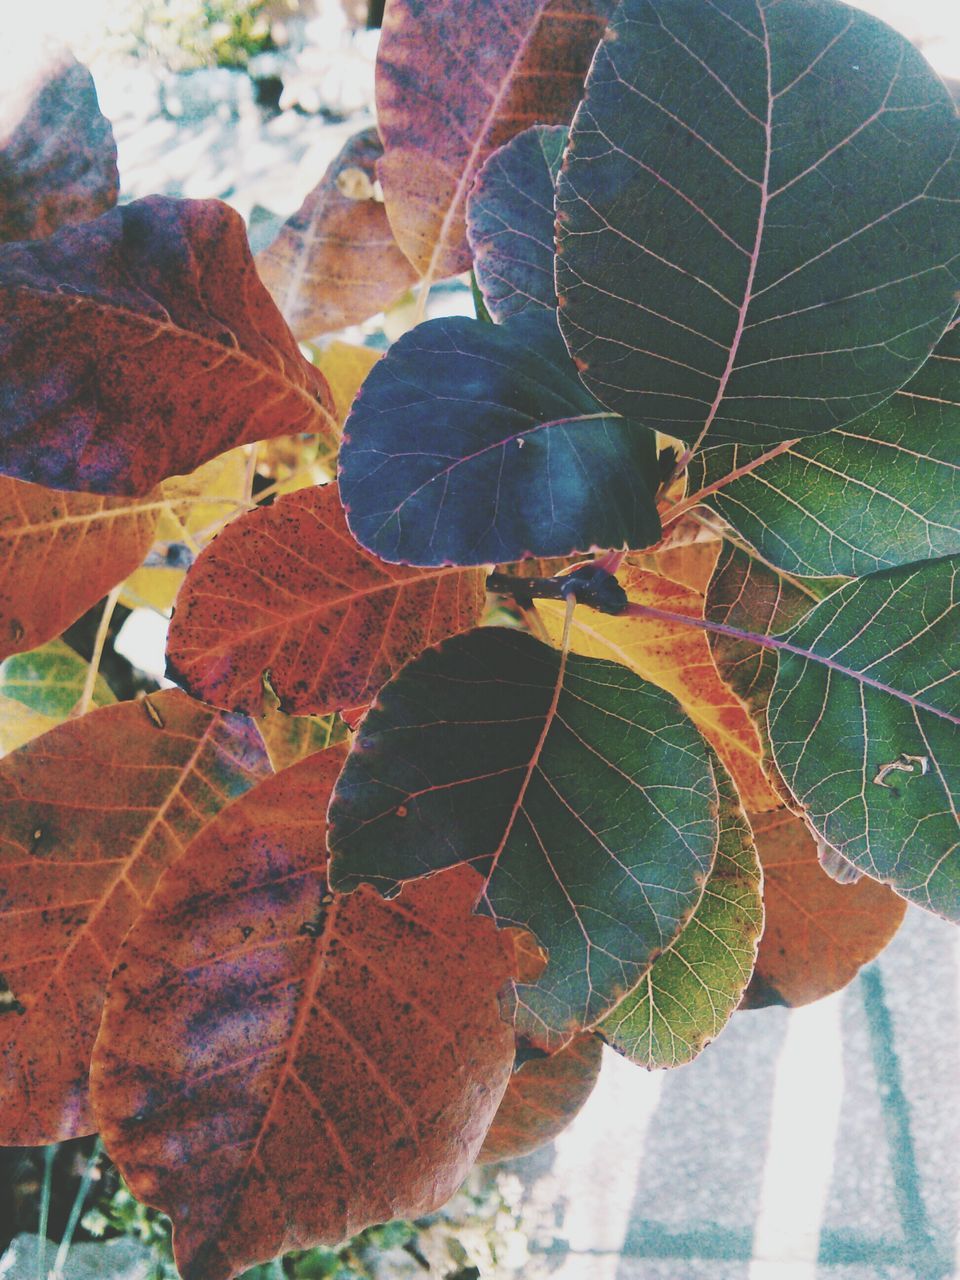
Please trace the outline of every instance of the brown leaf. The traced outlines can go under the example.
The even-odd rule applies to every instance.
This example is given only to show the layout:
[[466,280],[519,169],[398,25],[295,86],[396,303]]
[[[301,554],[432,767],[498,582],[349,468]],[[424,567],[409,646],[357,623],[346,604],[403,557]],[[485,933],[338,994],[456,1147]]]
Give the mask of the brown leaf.
[[[382,149],[376,129],[370,128],[351,137],[299,209],[282,227],[276,239],[257,256],[257,267],[264,282],[297,338],[305,339],[360,322],[385,309],[417,279],[417,274],[395,243],[383,204],[370,189]],[[360,191],[348,181],[357,172],[368,180],[366,188]]]
[[119,186],[116,146],[110,124],[101,113],[91,73],[65,49],[59,49],[39,63],[30,64],[27,74],[16,84],[5,83],[0,112],[0,240],[11,241],[45,238],[63,225],[94,219],[116,204]]
[[216,713],[175,690],[103,708],[58,726],[0,761],[0,972],[16,1002],[6,1010],[0,1056],[0,1143],[39,1145],[93,1131],[86,1077],[108,977],[119,944],[164,869],[222,806],[271,771],[253,722]]
[[550,1142],[572,1122],[593,1090],[600,1073],[602,1042],[596,1035],[584,1034],[576,1037],[556,1053],[547,1057],[529,1059],[513,1074],[478,1156],[478,1163],[489,1163],[525,1155]]
[[426,281],[467,270],[471,260],[465,233],[465,201],[473,182],[489,153],[532,124],[566,124],[582,96],[586,71],[614,4],[613,0],[493,0],[391,0],[385,12],[376,70],[377,118],[386,153],[378,166],[388,216],[397,242]]
[[140,565],[152,543],[164,502],[157,491],[140,499],[112,498],[54,490],[0,476],[0,658],[37,647],[58,634]]
[[346,525],[336,485],[290,493],[232,523],[197,560],[180,593],[168,640],[168,665],[174,679],[198,697],[224,708],[261,714],[264,673],[284,712],[321,714],[363,704],[408,660],[423,648],[476,624],[484,606],[484,571],[447,566],[425,569],[384,563],[356,543]]
[[307,758],[228,808],[165,877],[122,949],[94,1056],[92,1089],[104,1143],[136,1195],[172,1216],[177,1263],[184,1280],[224,1280],[285,1250],[338,1241],[371,1223],[430,1212],[452,1194],[473,1162],[509,1078],[514,1052],[513,1031],[499,1015],[497,990],[510,977],[512,948],[486,919],[470,915],[482,882],[464,867],[420,881],[389,902],[366,886],[347,896],[331,896],[326,885],[325,809],[346,750],[341,745]]
[[181,201],[155,196],[120,207],[79,228],[63,228],[46,240],[0,246],[0,375],[4,380],[5,412],[0,425],[0,469],[19,478],[60,488],[106,493],[143,494],[166,476],[184,473],[233,446],[286,432],[335,432],[332,398],[321,374],[307,362],[256,275],[241,217],[219,201]]
[[902,922],[907,903],[888,887],[865,877],[853,884],[838,884],[819,865],[816,843],[800,818],[782,810],[750,818],[764,873],[765,926],[754,973],[740,1008],[758,1008],[776,1004],[794,1007],[812,1002],[842,988],[889,943]]

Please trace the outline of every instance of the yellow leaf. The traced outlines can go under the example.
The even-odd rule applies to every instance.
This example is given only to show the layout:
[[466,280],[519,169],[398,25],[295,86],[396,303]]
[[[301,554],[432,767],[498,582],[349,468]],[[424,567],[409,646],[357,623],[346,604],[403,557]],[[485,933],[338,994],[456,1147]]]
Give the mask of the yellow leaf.
[[334,340],[316,354],[315,363],[327,380],[334,398],[336,415],[341,426],[360,387],[371,369],[380,357],[381,353],[371,348]]

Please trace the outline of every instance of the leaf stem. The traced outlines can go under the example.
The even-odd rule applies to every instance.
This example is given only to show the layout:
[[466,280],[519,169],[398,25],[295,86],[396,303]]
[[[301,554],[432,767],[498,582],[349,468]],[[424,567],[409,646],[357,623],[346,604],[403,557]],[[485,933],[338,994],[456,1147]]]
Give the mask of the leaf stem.
[[102,1140],[98,1137],[85,1167],[55,1259],[52,1274],[54,1280],[58,1280],[62,1276],[63,1270],[93,1177],[96,1165],[103,1151]]
[[54,1161],[60,1144],[51,1144],[43,1149],[44,1167],[41,1191],[38,1233],[37,1270],[36,1280],[45,1280],[45,1260],[52,1188],[52,1177]]
[[[661,515],[661,521],[664,529],[692,508],[700,504],[705,498],[755,470],[772,459],[788,451],[799,442],[800,437],[781,442],[776,446],[680,501]],[[674,474],[678,475],[687,466],[692,456],[692,451],[687,451],[678,462]]]
[[92,703],[96,682],[112,618],[123,584],[119,583],[113,588],[106,598],[96,635],[92,654],[88,666],[84,686],[79,699],[70,714],[72,718],[78,718],[87,713]]

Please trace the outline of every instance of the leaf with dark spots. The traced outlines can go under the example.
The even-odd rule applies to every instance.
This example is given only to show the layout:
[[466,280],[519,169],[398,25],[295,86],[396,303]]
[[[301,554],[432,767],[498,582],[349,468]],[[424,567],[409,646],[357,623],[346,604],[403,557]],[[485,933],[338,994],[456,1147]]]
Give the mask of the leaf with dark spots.
[[898,931],[907,903],[890,889],[865,876],[854,884],[839,884],[824,872],[819,862],[817,844],[801,819],[784,810],[751,818],[764,876],[765,925],[754,975],[746,992],[742,1008],[758,1008],[770,1005],[800,1006],[823,997],[849,984],[862,965],[875,958]]
[[25,1010],[0,1047],[0,1076],[5,1082],[0,1103],[0,1141],[16,1145],[49,1143],[93,1131],[86,1077],[106,986],[118,945],[149,896],[159,874],[222,807],[271,771],[254,723],[218,713],[173,690],[150,695],[149,700],[110,705],[54,728],[0,761],[0,970]]
[[173,1218],[175,1256],[183,1280],[223,1280],[289,1249],[334,1243],[372,1223],[431,1212],[452,1194],[470,1168],[508,1081],[514,1054],[513,1032],[499,1015],[498,991],[513,972],[513,946],[486,921],[471,915],[481,880],[466,867],[409,886],[389,903],[367,887],[345,897],[327,892],[324,846],[326,802],[345,753],[341,746],[310,756],[227,808],[166,874],[120,950],[125,968],[113,980],[94,1057],[91,1088],[105,1145],[135,1194]]
[[219,201],[180,201],[157,196],[132,202],[80,227],[62,229],[46,240],[0,246],[0,469],[7,474],[52,487],[103,493],[143,495],[162,478],[187,472],[235,445],[289,432],[321,432],[337,438],[332,398],[321,374],[307,362],[257,276],[240,216]]
[[602,1040],[591,1034],[584,1034],[575,1038],[554,1054],[529,1059],[514,1072],[478,1156],[478,1163],[488,1163],[515,1158],[527,1154],[552,1141],[572,1122],[592,1092],[601,1070]]
[[153,542],[159,516],[165,505],[158,491],[139,499],[110,498],[84,493],[66,493],[0,476],[0,658],[36,648],[57,636],[140,564]]
[[652,953],[667,946],[698,903],[717,845],[716,788],[704,741],[673,698],[616,663],[561,653],[518,631],[493,626],[455,637],[411,662],[383,689],[363,722],[333,796],[330,811],[331,883],[345,890],[367,881],[382,892],[441,868],[467,863],[484,875],[482,906],[499,924],[527,928],[548,955],[540,977],[520,983],[515,1011],[517,1029],[535,1046],[554,1050],[604,1016],[644,973]]
[[417,569],[384,563],[358,545],[346,526],[336,485],[297,491],[237,519],[198,558],[180,592],[168,640],[168,668],[173,678],[198,697],[223,708],[260,714],[264,704],[264,672],[284,712],[322,714],[370,702],[377,689],[422,648],[478,623],[485,603],[483,571],[451,567]]
[[589,389],[608,407],[688,442],[770,444],[841,427],[882,403],[915,375],[956,312],[960,267],[960,120],[947,90],[913,45],[872,16],[834,0],[623,0],[591,66],[557,186],[557,274],[561,328]]
[[61,226],[91,220],[115,205],[119,187],[116,146],[110,124],[100,111],[92,74],[65,49],[57,49],[38,62],[28,56],[22,61],[23,74],[6,61],[4,92],[0,109],[0,241],[23,241],[47,237]]
[[[376,129],[370,128],[350,138],[298,210],[283,225],[274,241],[255,258],[260,276],[296,336],[302,340],[358,323],[387,308],[418,278],[416,272],[394,241],[383,203],[374,197],[375,162],[383,154]],[[358,174],[366,181],[364,191],[343,188]]]
[[392,0],[385,12],[376,68],[377,120],[386,153],[378,166],[388,216],[397,241],[426,282],[466,270],[471,265],[464,224],[466,200],[478,171],[491,151],[531,124],[568,124],[582,94],[584,76],[615,0],[430,0]]
[[499,326],[459,317],[429,321],[403,336],[371,370],[345,424],[340,459],[340,486],[350,528],[362,544],[386,560],[425,565],[502,563],[528,556],[563,556],[595,547],[644,547],[659,540],[660,523],[653,496],[659,482],[654,432],[605,411],[581,385],[552,315],[539,308]]
[[513,138],[489,157],[474,185],[468,199],[467,230],[474,261],[474,271],[490,316],[498,323],[529,308],[542,308],[555,313],[557,302],[554,280],[554,206],[555,184],[568,134],[564,126],[534,126]]

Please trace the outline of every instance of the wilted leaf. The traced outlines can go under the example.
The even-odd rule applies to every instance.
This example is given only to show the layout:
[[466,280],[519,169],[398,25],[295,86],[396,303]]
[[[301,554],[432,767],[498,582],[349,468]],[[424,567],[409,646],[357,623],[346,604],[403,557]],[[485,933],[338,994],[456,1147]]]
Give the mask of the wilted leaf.
[[[724,543],[714,574],[708,587],[704,613],[711,621],[750,633],[768,636],[784,631],[797,622],[815,606],[817,600],[796,584],[788,581],[771,568],[728,543]],[[766,709],[777,666],[776,653],[739,636],[714,633],[709,635],[709,643],[720,675],[756,716]]]
[[720,803],[720,838],[717,856],[696,912],[672,945],[656,959],[639,984],[596,1029],[607,1042],[624,1055],[648,1069],[677,1066],[692,1060],[723,1028],[738,1005],[752,974],[764,918],[761,870],[751,830],[729,776],[719,767],[716,772]]
[[[87,677],[88,663],[63,641],[55,640],[35,650],[7,658],[0,666],[0,753],[6,754],[65,720],[81,698]],[[93,703],[98,706],[108,705],[116,700],[104,678],[98,675],[94,684]]]
[[583,91],[583,78],[615,0],[431,0],[392,0],[385,12],[376,70],[377,119],[386,152],[378,166],[389,219],[398,243],[426,281],[467,270],[471,262],[463,225],[466,197],[488,154],[530,124],[568,124]]
[[87,1074],[106,984],[118,945],[147,899],[159,875],[221,807],[271,771],[260,739],[252,722],[218,714],[174,690],[102,708],[60,726],[0,760],[0,971],[15,1000],[4,1007],[4,1040],[0,1048],[0,1141],[10,1145],[47,1143],[89,1132],[94,1128],[88,1103]]
[[571,654],[564,664],[559,653],[522,632],[493,626],[469,632],[419,656],[383,689],[363,722],[334,794],[330,810],[331,881],[346,890],[366,880],[385,893],[403,881],[466,861],[484,875],[483,909],[501,924],[528,928],[549,955],[539,980],[520,985],[516,1025],[537,1045],[555,1049],[602,1017],[637,980],[653,954],[668,944],[697,904],[717,846],[716,790],[705,744],[673,699],[621,666]]
[[0,120],[0,241],[23,241],[45,237],[64,225],[93,219],[115,205],[119,187],[117,150],[110,124],[100,112],[93,77],[66,49],[59,49],[40,63],[27,61],[28,73],[10,83],[11,59],[7,60]]
[[554,280],[554,202],[555,184],[569,130],[562,126],[535,126],[523,132],[489,156],[472,189],[467,204],[467,231],[478,283],[491,318],[500,322],[533,306],[555,312],[557,301]]
[[654,432],[606,412],[580,385],[552,316],[540,310],[498,326],[459,317],[429,321],[403,336],[371,371],[345,425],[340,458],[340,484],[349,524],[359,541],[387,560],[419,564],[481,564],[517,560],[525,555],[560,556],[598,546],[647,546],[659,539],[660,525],[653,497],[658,481]]
[[774,1004],[800,1006],[830,994],[850,982],[862,965],[873,959],[893,939],[908,904],[887,887],[865,877],[855,884],[839,884],[820,867],[816,843],[800,819],[783,810],[751,818],[764,875],[765,924],[754,975],[746,992],[743,1008],[759,1008]]
[[492,1163],[525,1155],[550,1142],[572,1122],[592,1092],[600,1072],[603,1042],[595,1035],[585,1034],[576,1037],[555,1053],[546,1057],[528,1059],[513,1074],[478,1156],[478,1163]]
[[37,647],[56,636],[138,566],[152,545],[163,500],[157,491],[141,499],[106,498],[90,494],[60,492],[0,476],[0,657]]
[[339,1241],[368,1224],[430,1212],[451,1195],[471,1166],[509,1078],[514,1052],[513,1033],[499,1015],[497,991],[511,976],[512,949],[490,924],[469,916],[481,882],[466,867],[410,887],[389,903],[367,887],[345,898],[327,893],[324,847],[325,806],[344,752],[334,747],[287,770],[223,812],[167,874],[122,948],[94,1057],[92,1087],[103,1140],[136,1195],[166,1211],[174,1221],[174,1248],[183,1280],[222,1280],[286,1250]]
[[291,766],[308,756],[343,741],[349,732],[348,727],[342,718],[335,714],[322,717],[301,715],[295,716],[286,715],[277,708],[270,708],[258,721],[258,727],[267,749],[273,769],[278,772]]
[[485,603],[483,572],[449,567],[426,571],[385,564],[357,545],[346,527],[335,484],[284,495],[272,505],[249,513],[228,527],[197,560],[179,596],[168,639],[168,665],[172,677],[199,698],[225,708],[259,715],[263,707],[265,674],[284,711],[319,714],[368,702],[380,685],[420,649],[477,623]]
[[335,340],[331,342],[318,353],[316,363],[326,379],[334,399],[336,417],[339,423],[344,422],[359,388],[382,353],[371,348]]
[[372,192],[342,191],[341,176],[357,169],[372,183],[382,148],[374,127],[351,137],[298,211],[285,223],[274,241],[256,257],[259,274],[297,338],[305,339],[358,323],[386,308],[418,278],[416,273],[394,240],[382,201],[375,199]]
[[[721,681],[706,634],[680,621],[605,615],[580,607],[575,613],[571,629],[571,646],[576,652],[621,663],[673,695],[720,756],[726,768],[732,773],[744,804],[759,811],[777,806],[781,802],[761,768],[762,746],[758,731],[740,698]],[[701,618],[705,609],[703,595],[655,573],[627,565],[618,576],[631,602],[659,608],[676,615]],[[559,638],[562,630],[564,605],[538,600],[537,607],[553,638]]]
[[936,344],[956,310],[960,263],[960,119],[945,87],[910,43],[873,17],[833,0],[728,0],[722,6],[697,0],[623,0],[593,63],[557,187],[560,325],[590,389],[609,407],[690,442],[703,439],[761,444],[828,430],[864,414],[908,381]]
[[960,920],[960,854],[957,817],[960,796],[960,691],[956,589],[957,557],[881,571],[835,590],[781,639],[777,677],[768,705],[768,723],[776,764],[819,836],[859,870],[892,886],[899,894],[952,920]]
[[691,492],[720,482],[722,486],[705,499],[771,563],[795,575],[860,576],[882,568],[960,552],[960,328],[952,328],[916,376],[886,403],[845,428],[795,442],[789,449],[726,485],[723,477],[763,456],[763,449],[721,445],[695,456],[690,469]]
[[0,246],[0,364],[5,410],[0,426],[0,467],[5,473],[50,486],[103,493],[145,494],[161,478],[188,472],[230,447],[284,432],[333,430],[332,400],[321,375],[304,358],[256,274],[240,216],[219,201],[181,201],[155,196],[120,207],[79,228],[64,228],[46,240]]

